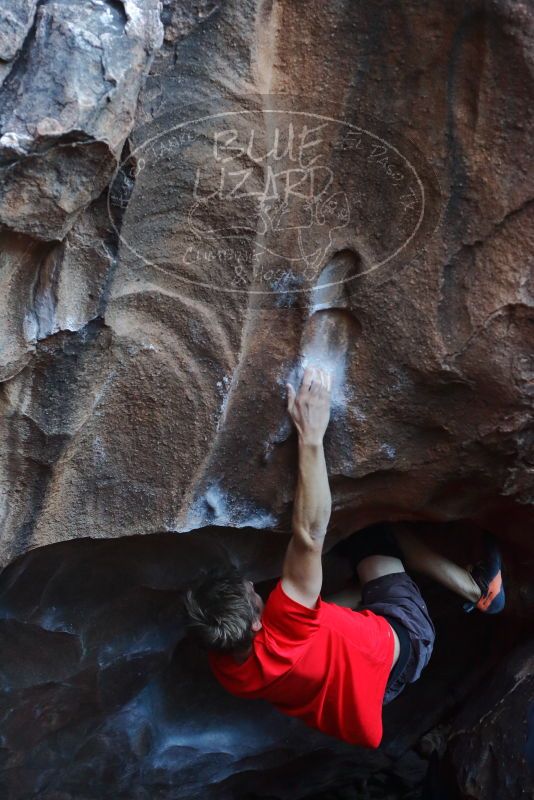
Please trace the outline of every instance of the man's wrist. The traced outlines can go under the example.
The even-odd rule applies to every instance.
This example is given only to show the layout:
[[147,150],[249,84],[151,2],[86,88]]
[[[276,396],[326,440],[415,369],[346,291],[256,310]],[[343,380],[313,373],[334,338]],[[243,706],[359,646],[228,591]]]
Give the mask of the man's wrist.
[[309,449],[320,449],[323,445],[323,436],[299,435],[298,439],[299,447]]

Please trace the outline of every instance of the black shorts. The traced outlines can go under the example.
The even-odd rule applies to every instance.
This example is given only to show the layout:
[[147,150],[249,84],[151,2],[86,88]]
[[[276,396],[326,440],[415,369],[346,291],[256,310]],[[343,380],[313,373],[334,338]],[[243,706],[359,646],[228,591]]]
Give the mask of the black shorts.
[[378,615],[386,617],[397,633],[401,646],[399,658],[389,677],[383,701],[384,705],[392,701],[404,688],[406,684],[415,682],[430,659],[435,639],[435,630],[424,601],[417,585],[407,573],[393,573],[367,582],[362,589],[362,603],[357,610],[369,609]]
[[[429,660],[432,652],[435,639],[435,630],[417,584],[404,572],[386,575],[368,582],[362,588],[362,603],[356,610],[368,609],[381,616],[385,617],[395,630],[399,639],[400,651],[399,657],[389,677],[383,702],[387,704],[397,696],[408,683],[416,681]],[[402,561],[402,553],[396,541],[393,531],[387,523],[379,523],[360,530],[335,546],[334,551],[350,560],[356,576],[356,566],[362,559],[372,555],[382,555],[396,557]]]

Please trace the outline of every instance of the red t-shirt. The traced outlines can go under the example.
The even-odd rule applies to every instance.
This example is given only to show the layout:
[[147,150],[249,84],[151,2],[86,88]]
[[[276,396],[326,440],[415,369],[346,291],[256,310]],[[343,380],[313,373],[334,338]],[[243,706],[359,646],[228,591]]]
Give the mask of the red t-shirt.
[[266,699],[283,713],[299,718],[308,725],[352,744],[373,748],[379,747],[382,736],[382,702],[394,655],[394,641],[391,627],[386,619],[368,610],[358,612],[326,602],[319,597],[315,609],[310,609],[287,597],[280,580],[266,602],[262,617],[262,629],[255,635],[252,653],[242,664],[237,663],[229,653],[210,652],[209,659],[213,672],[225,689],[238,697]]

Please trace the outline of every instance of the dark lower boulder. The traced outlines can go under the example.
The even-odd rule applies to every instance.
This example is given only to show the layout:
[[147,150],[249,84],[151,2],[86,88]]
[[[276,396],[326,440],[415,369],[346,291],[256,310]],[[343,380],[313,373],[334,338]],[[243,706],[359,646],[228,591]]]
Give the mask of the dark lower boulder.
[[[232,800],[237,797],[291,800],[346,786],[359,793],[365,785],[373,798],[386,787],[400,796],[421,786],[434,754],[443,752],[437,735],[428,735],[460,714],[449,741],[452,769],[462,787],[468,786],[492,742],[498,742],[520,765],[524,714],[532,679],[522,654],[506,659],[506,653],[528,633],[528,605],[517,596],[504,616],[492,619],[461,612],[461,601],[428,581],[421,584],[438,632],[434,656],[421,678],[384,710],[384,741],[376,752],[347,746],[275,711],[263,702],[244,702],[226,694],[212,676],[204,653],[184,637],[181,596],[200,567],[232,558],[266,595],[279,571],[287,538],[267,536],[251,528],[238,532],[212,528],[178,536],[167,534],[99,542],[83,540],[36,549],[7,567],[0,577],[0,784],[3,799],[23,800],[36,795],[41,800],[145,800],[156,797],[160,800]],[[342,578],[339,558],[325,556],[325,590],[335,590]],[[456,539],[463,550],[470,527],[447,527],[447,541]],[[500,781],[519,785],[505,758]],[[494,675],[487,697],[478,687]],[[521,731],[516,734],[514,716],[521,715]],[[481,788],[488,779],[480,769]]]
[[447,744],[447,759],[462,797],[474,800],[517,800],[534,797],[534,765],[527,764],[527,717],[534,703],[534,638],[512,651],[475,691],[461,712],[453,721]]

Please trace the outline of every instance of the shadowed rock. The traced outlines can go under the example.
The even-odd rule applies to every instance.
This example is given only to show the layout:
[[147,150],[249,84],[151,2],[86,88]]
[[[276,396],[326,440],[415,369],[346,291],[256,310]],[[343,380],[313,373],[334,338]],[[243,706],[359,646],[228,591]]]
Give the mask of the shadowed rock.
[[[166,534],[101,542],[81,540],[38,549],[17,560],[0,575],[0,716],[1,750],[0,787],[6,800],[22,800],[32,792],[44,798],[101,800],[158,796],[162,800],[191,800],[200,796],[214,800],[229,800],[235,796],[303,798],[331,787],[351,785],[355,793],[385,786],[412,790],[421,783],[433,751],[439,752],[439,727],[460,709],[449,741],[458,782],[486,787],[486,772],[475,767],[483,758],[495,728],[514,764],[523,764],[519,746],[524,738],[524,725],[514,728],[514,715],[524,720],[531,678],[527,660],[514,658],[501,674],[499,664],[514,641],[527,633],[528,606],[518,604],[500,620],[462,614],[459,600],[429,583],[422,588],[438,630],[437,648],[425,674],[384,711],[385,740],[378,752],[347,746],[273,710],[266,703],[240,700],[227,694],[211,675],[205,654],[185,638],[181,594],[202,568],[230,560],[239,565],[266,596],[278,571],[287,540],[250,529],[236,531],[215,527],[189,534]],[[325,557],[325,584],[335,590],[343,579],[338,557]],[[466,524],[436,530],[439,538],[467,542],[472,532]],[[480,693],[477,684],[495,674],[488,692]],[[507,781],[506,760],[493,785]],[[483,727],[478,724],[479,714],[491,713]],[[466,762],[466,736],[471,754]]]

